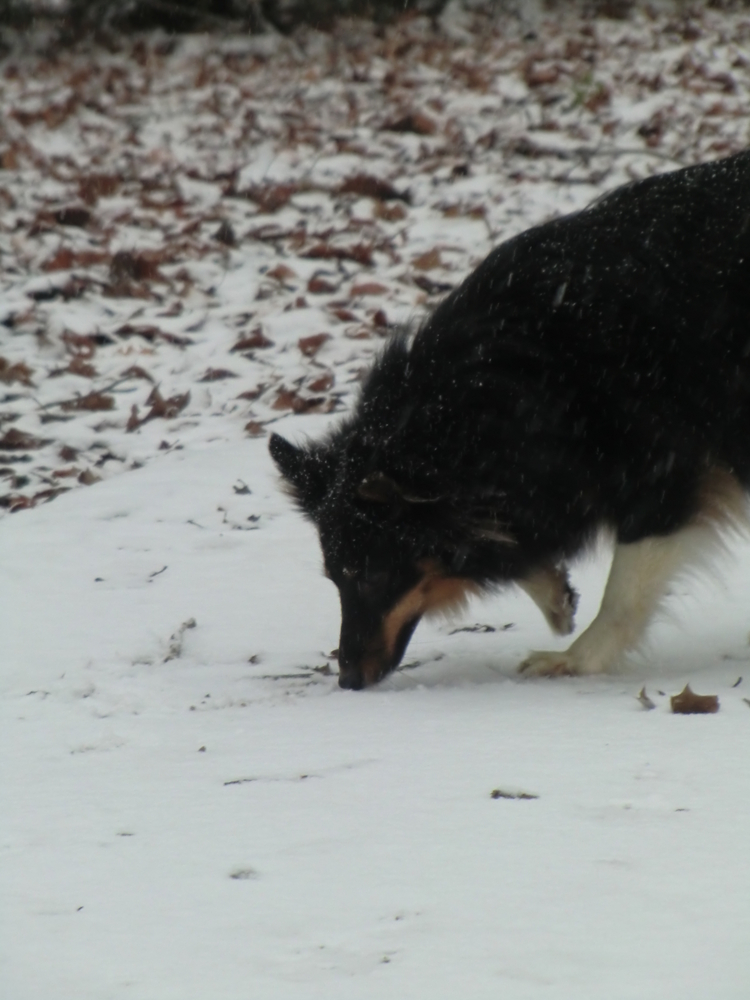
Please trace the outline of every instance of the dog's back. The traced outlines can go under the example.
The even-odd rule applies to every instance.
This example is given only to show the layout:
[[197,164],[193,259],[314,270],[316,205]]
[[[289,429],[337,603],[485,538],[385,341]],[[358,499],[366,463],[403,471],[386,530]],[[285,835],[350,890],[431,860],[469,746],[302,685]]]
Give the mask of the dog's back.
[[[585,493],[603,519],[616,524],[623,540],[675,529],[689,514],[700,470],[708,463],[728,466],[746,487],[750,481],[750,152],[729,159],[652,178],[615,191],[584,211],[532,229],[500,246],[434,313],[412,343],[406,364],[399,358],[388,377],[381,418],[396,404],[400,426],[390,448],[394,460],[403,455],[397,475],[422,466],[425,443],[440,440],[448,477],[460,472],[513,492],[522,480],[534,488],[536,499],[518,495],[516,507],[529,501],[537,520],[544,516],[542,492],[557,507],[564,496],[573,516],[586,517],[574,494]],[[501,441],[500,470],[479,470]],[[403,402],[409,399],[412,413],[405,421]],[[433,493],[447,486],[434,482]]]

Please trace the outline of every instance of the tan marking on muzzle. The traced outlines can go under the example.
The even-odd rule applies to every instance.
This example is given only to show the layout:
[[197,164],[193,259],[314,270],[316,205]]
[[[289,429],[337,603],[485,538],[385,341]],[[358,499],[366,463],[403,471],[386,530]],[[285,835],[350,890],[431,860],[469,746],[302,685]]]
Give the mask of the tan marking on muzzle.
[[388,656],[392,657],[400,631],[413,618],[431,614],[449,613],[461,607],[471,595],[478,593],[478,587],[469,580],[446,576],[437,563],[431,560],[426,560],[419,564],[424,574],[418,584],[405,594],[383,619],[382,633],[383,645]]

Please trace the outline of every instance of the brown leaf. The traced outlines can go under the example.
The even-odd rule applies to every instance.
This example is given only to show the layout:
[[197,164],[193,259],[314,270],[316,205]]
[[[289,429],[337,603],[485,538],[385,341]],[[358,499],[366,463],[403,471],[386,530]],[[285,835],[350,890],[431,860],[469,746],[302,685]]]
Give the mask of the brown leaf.
[[303,397],[296,390],[288,389],[282,389],[277,392],[277,396],[272,405],[272,409],[283,410],[291,410],[298,414],[311,412],[324,413],[329,412],[335,407],[335,401],[320,396],[314,397]]
[[208,368],[202,377],[197,381],[204,382],[212,382],[224,380],[230,378],[234,378],[238,377],[236,373],[226,369],[220,369]]
[[60,450],[59,455],[62,460],[68,462],[75,461],[78,457],[78,450],[68,446],[63,446]]
[[413,278],[413,283],[431,295],[444,293],[452,290],[454,286],[449,283],[436,281],[424,275],[418,275]]
[[670,698],[672,712],[679,714],[707,714],[719,712],[719,698],[714,695],[696,695],[687,684],[681,693]]
[[442,266],[441,256],[438,248],[435,248],[422,254],[413,259],[412,266],[417,269],[425,271],[440,267]]
[[110,175],[94,174],[83,178],[79,181],[78,193],[82,200],[88,205],[92,205],[96,203],[100,197],[107,197],[112,195],[116,192],[120,185],[120,178],[116,176]]
[[97,482],[101,481],[101,477],[88,468],[87,470],[82,471],[78,477],[78,482],[84,485],[91,485]]
[[55,220],[59,225],[73,227],[84,228],[89,225],[93,217],[91,212],[86,208],[78,206],[71,206],[54,211],[53,216]]
[[247,390],[239,394],[236,398],[252,401],[257,400],[262,394],[266,388],[266,384],[262,383],[255,388],[250,390]]
[[321,277],[314,276],[308,281],[307,290],[312,294],[333,294],[338,290],[338,286],[328,281]]
[[106,252],[98,251],[74,251],[69,248],[60,248],[55,254],[42,264],[42,270],[49,272],[72,269],[76,267],[87,267],[104,263],[109,260],[109,256]]
[[436,133],[437,129],[437,125],[430,117],[423,113],[418,111],[411,112],[399,119],[383,126],[383,130],[404,133],[414,133],[420,135],[432,135]]
[[255,202],[263,213],[272,214],[287,204],[290,199],[300,188],[295,184],[281,184],[275,185],[271,184],[263,186],[254,186],[242,192],[244,196]]
[[300,338],[298,342],[298,347],[303,354],[308,357],[314,357],[324,343],[331,339],[331,335],[327,333],[320,333],[318,334]]
[[54,470],[52,474],[54,478],[67,478],[73,476],[77,476],[81,470],[75,467],[70,468]]
[[352,260],[358,263],[369,266],[373,263],[372,257],[373,249],[371,245],[361,244],[345,247],[334,247],[327,243],[319,243],[300,255],[310,259],[329,259]]
[[86,361],[82,355],[75,355],[71,360],[67,368],[67,372],[83,377],[90,378],[94,378],[99,374],[93,365]]
[[58,496],[70,490],[68,487],[56,487],[41,491],[35,494],[32,499],[34,505],[39,501],[50,501],[54,499]]
[[118,251],[112,258],[110,265],[110,279],[115,286],[120,285],[129,281],[145,282],[150,281],[165,281],[164,277],[159,270],[159,264],[165,262],[166,256],[162,253],[148,252]]
[[147,341],[152,343],[158,339],[162,340],[173,345],[183,347],[190,346],[194,343],[190,338],[179,336],[163,330],[153,325],[137,325],[125,324],[115,330],[115,334],[122,337],[129,337],[135,335],[143,337]]
[[261,437],[266,433],[265,428],[263,423],[256,421],[250,421],[245,426],[245,431],[252,437]]
[[16,428],[10,428],[0,440],[0,449],[9,450],[20,450],[37,449],[43,447],[48,441],[36,438],[31,435]]
[[276,267],[266,273],[266,277],[272,278],[282,283],[298,278],[296,272],[289,266],[282,264],[278,264]]
[[13,365],[5,358],[0,356],[0,381],[9,384],[16,382],[28,386],[32,386],[31,376],[34,370],[22,362],[17,362]]
[[358,322],[358,317],[351,310],[344,308],[334,308],[330,310],[337,318],[343,322]]
[[258,326],[248,335],[240,339],[230,350],[232,353],[240,351],[259,349],[273,346],[273,342],[264,335],[260,326]]
[[400,221],[406,218],[407,212],[403,205],[397,204],[386,205],[380,202],[375,205],[375,216],[387,222],[395,222]]
[[396,200],[409,202],[409,195],[400,192],[389,183],[365,174],[357,174],[343,181],[338,190],[338,194],[354,194],[382,201]]
[[332,372],[325,372],[309,383],[308,387],[311,392],[319,393],[328,391],[333,385],[335,380]]
[[540,65],[536,63],[531,58],[524,67],[523,75],[526,83],[529,87],[534,87],[548,85],[557,82],[560,74],[559,67],[552,65]]
[[113,396],[106,395],[100,392],[93,392],[73,400],[69,400],[59,404],[64,411],[80,410],[91,411],[106,411],[114,409],[115,405],[115,401]]
[[150,412],[144,419],[142,423],[154,418],[174,419],[187,405],[190,399],[190,393],[177,394],[164,400],[159,392],[158,388],[154,388],[146,401],[147,405],[151,406]]
[[386,293],[390,290],[385,286],[375,282],[365,282],[353,286],[350,293],[352,297],[368,296],[373,295],[381,295]]

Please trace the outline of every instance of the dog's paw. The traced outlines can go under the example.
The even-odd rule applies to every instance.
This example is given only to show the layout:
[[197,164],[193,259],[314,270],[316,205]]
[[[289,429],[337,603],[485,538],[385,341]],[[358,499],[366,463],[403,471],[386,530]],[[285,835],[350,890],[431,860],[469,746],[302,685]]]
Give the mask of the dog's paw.
[[559,635],[570,635],[575,629],[575,615],[577,608],[579,596],[569,583],[566,576],[561,580],[561,586],[554,601],[550,605],[546,613],[547,620],[552,630]]
[[578,676],[586,672],[571,654],[567,651],[554,652],[534,651],[519,666],[518,671],[526,677],[545,677]]

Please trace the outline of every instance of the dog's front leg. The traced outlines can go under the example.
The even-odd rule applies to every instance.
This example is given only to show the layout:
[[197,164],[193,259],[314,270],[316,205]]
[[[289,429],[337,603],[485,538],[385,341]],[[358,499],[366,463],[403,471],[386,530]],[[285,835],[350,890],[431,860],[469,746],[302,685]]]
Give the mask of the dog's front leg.
[[665,594],[668,584],[694,553],[701,532],[693,526],[664,537],[650,537],[632,544],[617,544],[598,616],[565,652],[532,652],[518,669],[527,676],[568,676],[597,674],[604,671],[625,652],[637,645]]

